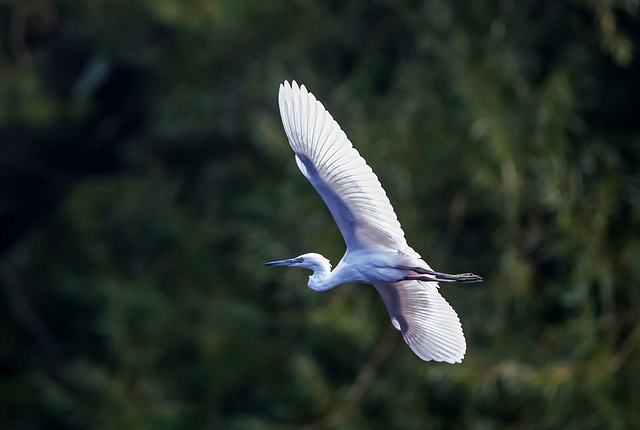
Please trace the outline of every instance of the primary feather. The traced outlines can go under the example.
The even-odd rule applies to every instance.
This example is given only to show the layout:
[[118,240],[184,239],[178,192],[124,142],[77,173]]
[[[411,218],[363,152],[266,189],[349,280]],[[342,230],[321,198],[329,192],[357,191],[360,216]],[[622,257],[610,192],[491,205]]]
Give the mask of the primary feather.
[[296,158],[297,164],[303,174],[311,183],[324,200],[336,221],[349,250],[355,250],[361,248],[384,247],[399,249],[406,246],[404,234],[387,196],[375,174],[351,143],[342,129],[320,102],[303,85],[299,87],[295,81],[291,85],[287,82],[281,85],[279,96],[280,110],[285,131]]
[[374,285],[383,298],[393,324],[402,334],[404,339],[409,346],[421,359],[458,363],[462,361],[466,350],[466,344],[461,324],[456,313],[446,300],[441,296],[435,283],[416,281],[401,281],[393,283],[378,283]]

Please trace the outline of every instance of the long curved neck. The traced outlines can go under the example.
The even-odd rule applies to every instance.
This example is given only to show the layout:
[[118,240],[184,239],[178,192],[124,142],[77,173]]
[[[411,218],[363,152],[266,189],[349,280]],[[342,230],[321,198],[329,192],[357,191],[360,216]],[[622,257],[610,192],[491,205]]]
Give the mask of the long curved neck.
[[313,274],[309,278],[308,287],[315,291],[324,291],[334,287],[331,282],[332,274],[331,267],[328,261],[326,262],[317,262],[309,269],[313,270]]

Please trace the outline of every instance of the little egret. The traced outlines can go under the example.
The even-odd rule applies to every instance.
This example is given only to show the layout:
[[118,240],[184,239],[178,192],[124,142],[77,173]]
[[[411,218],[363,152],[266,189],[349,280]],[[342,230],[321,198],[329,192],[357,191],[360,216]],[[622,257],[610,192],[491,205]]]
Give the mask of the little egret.
[[372,284],[383,298],[394,327],[402,333],[403,339],[420,359],[457,363],[461,362],[466,352],[466,344],[460,321],[456,313],[438,291],[438,282],[481,282],[482,278],[470,273],[454,275],[434,271],[407,243],[402,229],[388,198],[377,177],[348,139],[338,124],[320,102],[302,85],[285,81],[279,88],[279,107],[284,128],[298,167],[326,203],[341,232],[347,247],[346,253],[332,272],[329,260],[317,253],[304,254],[296,258],[264,263],[268,266],[292,266],[313,270],[307,286],[316,291],[324,291],[348,282]]

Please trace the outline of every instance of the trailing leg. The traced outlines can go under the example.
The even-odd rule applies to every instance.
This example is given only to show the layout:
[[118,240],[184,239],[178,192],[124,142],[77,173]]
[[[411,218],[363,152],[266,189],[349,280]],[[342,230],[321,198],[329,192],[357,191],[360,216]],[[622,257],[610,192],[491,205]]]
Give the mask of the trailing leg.
[[[399,265],[395,268],[411,271],[423,275],[428,275],[432,278],[426,279],[415,279],[418,280],[427,280],[437,282],[451,282],[468,283],[483,282],[483,278],[477,275],[471,273],[455,274],[448,274],[434,271],[420,267],[416,267]],[[405,279],[409,279],[412,277],[408,277]]]

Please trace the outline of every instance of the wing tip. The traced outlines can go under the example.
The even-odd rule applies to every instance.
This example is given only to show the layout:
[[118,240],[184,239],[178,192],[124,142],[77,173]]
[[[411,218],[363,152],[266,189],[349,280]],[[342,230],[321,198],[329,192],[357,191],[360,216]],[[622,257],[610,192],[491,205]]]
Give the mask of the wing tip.
[[279,86],[279,98],[283,98],[284,97],[290,93],[292,89],[292,87],[288,80],[284,80]]
[[464,355],[460,357],[451,356],[453,357],[434,357],[425,359],[425,358],[418,356],[418,357],[424,361],[430,361],[442,363],[453,364],[461,364],[464,358]]
[[[442,362],[450,364],[458,364],[462,362],[466,354],[466,343],[464,343],[461,349],[456,351],[454,350],[444,354],[443,351],[434,350],[428,351],[422,349],[420,340],[416,343],[409,339],[405,338],[405,341],[413,352],[423,361],[427,361]],[[443,345],[433,345],[434,348],[441,348]]]
[[419,282],[415,284],[408,284],[402,300],[403,316],[409,326],[402,331],[404,340],[415,354],[424,361],[431,361],[444,362],[452,364],[461,363],[465,356],[467,350],[467,346],[463,328],[457,313],[440,293],[435,288],[426,290],[421,288],[423,284]]
[[287,80],[284,80],[279,86],[279,94],[287,93],[287,95],[291,94],[294,97],[298,96],[299,97],[303,97],[309,95],[314,96],[311,92],[310,93],[304,84],[298,84],[296,80],[292,80],[291,83]]

